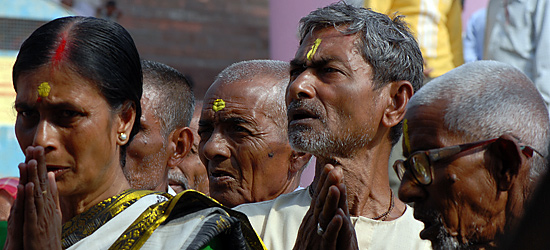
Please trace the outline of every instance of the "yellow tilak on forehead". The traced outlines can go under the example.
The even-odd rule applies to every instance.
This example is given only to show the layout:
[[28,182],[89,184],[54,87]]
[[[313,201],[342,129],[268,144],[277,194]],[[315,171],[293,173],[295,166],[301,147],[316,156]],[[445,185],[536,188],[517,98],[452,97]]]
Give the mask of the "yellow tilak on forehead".
[[40,84],[38,88],[38,95],[41,97],[47,97],[49,95],[51,88],[48,82],[44,82]]
[[307,54],[307,58],[310,62],[312,59],[312,58],[315,54],[318,48],[321,43],[322,39],[318,38],[317,38],[311,48]]
[[216,99],[214,102],[212,107],[213,111],[217,112],[223,109],[224,107],[225,109],[225,102],[221,99]]
[[38,97],[37,102],[41,102],[43,97],[45,97],[49,96],[51,88],[51,87],[48,82],[42,82],[39,86],[37,90],[38,92]]
[[409,139],[408,130],[407,119],[404,119],[403,126],[403,138],[405,145],[406,148],[408,153],[412,153],[410,151],[410,143]]

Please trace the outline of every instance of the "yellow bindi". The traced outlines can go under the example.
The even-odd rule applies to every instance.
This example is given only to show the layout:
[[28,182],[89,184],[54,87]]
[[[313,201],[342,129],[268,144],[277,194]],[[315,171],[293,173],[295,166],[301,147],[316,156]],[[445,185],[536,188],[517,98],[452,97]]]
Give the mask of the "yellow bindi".
[[317,38],[311,48],[307,54],[307,58],[310,62],[312,59],[312,58],[315,54],[318,48],[321,43],[322,40],[319,38]]
[[410,143],[409,139],[408,130],[407,119],[404,119],[403,126],[403,138],[406,149],[408,153],[412,153],[410,151]]
[[216,99],[214,102],[212,107],[213,111],[217,112],[225,108],[225,102],[221,99]]
[[38,93],[39,97],[45,97],[49,96],[49,95],[51,88],[48,82],[44,82],[40,84],[38,88]]

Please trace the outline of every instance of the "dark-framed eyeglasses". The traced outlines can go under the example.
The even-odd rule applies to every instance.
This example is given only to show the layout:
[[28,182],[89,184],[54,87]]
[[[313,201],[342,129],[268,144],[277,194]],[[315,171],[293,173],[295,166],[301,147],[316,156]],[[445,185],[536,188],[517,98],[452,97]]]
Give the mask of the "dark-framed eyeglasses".
[[[437,161],[449,158],[463,152],[484,146],[486,146],[498,140],[500,138],[494,138],[470,143],[422,151],[417,151],[413,153],[405,160],[397,160],[393,166],[399,180],[402,180],[404,173],[408,170],[410,170],[415,179],[418,184],[427,186],[431,184],[433,180],[433,163]],[[532,157],[534,153],[536,153],[542,156],[540,153],[529,146],[520,146],[520,148],[526,157]]]

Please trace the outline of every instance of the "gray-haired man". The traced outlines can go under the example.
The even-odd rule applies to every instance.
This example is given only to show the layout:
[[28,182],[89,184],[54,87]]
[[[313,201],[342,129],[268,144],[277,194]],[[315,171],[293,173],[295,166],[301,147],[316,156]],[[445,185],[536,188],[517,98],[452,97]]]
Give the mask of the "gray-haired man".
[[387,16],[362,8],[357,8],[341,2],[314,11],[301,20],[300,37],[300,46],[291,65],[291,78],[286,97],[288,109],[290,143],[295,150],[311,153],[317,157],[316,174],[313,183],[308,189],[281,196],[271,202],[241,206],[239,210],[245,212],[269,249],[290,249],[296,244],[296,248],[307,249],[331,248],[336,249],[356,248],[367,249],[420,249],[429,248],[429,242],[421,240],[418,235],[422,225],[412,217],[412,209],[394,197],[389,186],[387,164],[392,145],[396,143],[401,133],[400,123],[405,113],[405,106],[415,90],[420,87],[422,80],[422,58],[418,45],[404,23],[399,18],[391,19]]
[[507,64],[490,61],[479,61],[461,66],[430,82],[410,100],[405,120],[403,151],[407,159],[394,164],[398,174],[403,179],[399,191],[399,197],[406,202],[414,202],[415,217],[425,223],[425,227],[419,236],[431,240],[434,249],[476,249],[496,247],[497,238],[508,232],[522,214],[524,206],[532,191],[540,174],[545,171],[550,129],[548,113],[543,100],[532,82],[517,69]]

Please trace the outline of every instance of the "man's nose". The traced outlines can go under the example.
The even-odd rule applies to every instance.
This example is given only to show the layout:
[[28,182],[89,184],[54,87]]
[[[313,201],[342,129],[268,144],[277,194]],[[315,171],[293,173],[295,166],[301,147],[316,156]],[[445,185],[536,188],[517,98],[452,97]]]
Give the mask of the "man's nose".
[[424,187],[418,184],[412,175],[411,171],[406,171],[403,176],[398,192],[398,195],[401,200],[408,203],[413,202],[424,200],[427,196],[427,192]]
[[290,83],[287,90],[286,101],[288,105],[292,100],[307,99],[313,98],[316,94],[315,90],[314,85],[316,78],[309,70],[305,70],[307,71],[302,72],[299,76],[292,81]]
[[210,161],[216,158],[221,158],[225,159],[230,157],[231,153],[228,147],[228,142],[220,132],[215,130],[210,136],[207,140],[203,141],[202,145],[200,145],[200,151],[201,155]]

